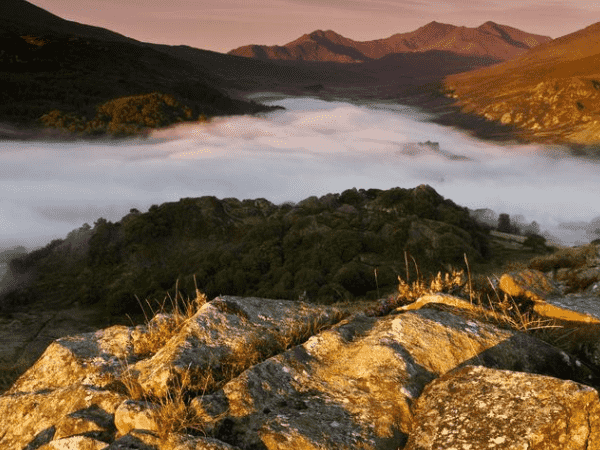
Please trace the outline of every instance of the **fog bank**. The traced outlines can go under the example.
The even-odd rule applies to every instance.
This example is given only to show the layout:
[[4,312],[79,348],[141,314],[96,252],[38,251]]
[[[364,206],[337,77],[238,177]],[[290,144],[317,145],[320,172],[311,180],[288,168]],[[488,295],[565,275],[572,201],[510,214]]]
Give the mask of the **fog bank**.
[[352,187],[386,189],[397,186],[409,188],[428,183],[445,197],[470,208],[488,208],[533,220],[568,245],[583,243],[600,236],[600,204],[597,199],[600,191],[600,163],[568,156],[557,149],[535,145],[503,145],[478,141],[462,132],[426,122],[427,116],[407,107],[382,103],[364,105],[265,94],[254,99],[284,106],[287,110],[260,115],[217,119],[207,124],[188,124],[154,132],[148,140],[135,139],[123,142],[78,142],[56,143],[0,141],[0,248],[20,244],[30,247],[42,245],[100,217],[115,221],[134,208],[144,211],[153,204],[206,195],[243,198],[263,197],[273,202],[297,201],[310,196],[342,191]]

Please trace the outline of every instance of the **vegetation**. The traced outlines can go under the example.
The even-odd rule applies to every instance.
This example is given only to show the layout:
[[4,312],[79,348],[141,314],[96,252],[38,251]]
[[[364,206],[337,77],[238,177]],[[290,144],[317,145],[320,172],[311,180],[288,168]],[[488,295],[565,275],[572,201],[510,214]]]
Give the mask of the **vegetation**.
[[263,199],[254,200],[220,199],[213,197],[189,198],[152,207],[145,214],[135,210],[115,223],[102,219],[72,232],[66,239],[53,241],[44,248],[12,261],[4,285],[10,277],[31,279],[27,285],[3,294],[2,305],[6,310],[35,300],[66,305],[76,302],[102,305],[107,313],[117,316],[141,311],[136,298],[164,298],[166,290],[173,294],[176,279],[183,296],[193,296],[197,286],[210,298],[222,294],[304,300],[324,303],[379,297],[393,291],[399,274],[408,271],[414,275],[416,270],[404,260],[405,252],[420,263],[422,273],[435,273],[449,265],[463,266],[465,252],[474,265],[491,257],[486,230],[470,217],[468,211],[443,198],[426,185],[414,189],[366,190],[349,190],[342,193],[309,198],[297,204],[275,205]]

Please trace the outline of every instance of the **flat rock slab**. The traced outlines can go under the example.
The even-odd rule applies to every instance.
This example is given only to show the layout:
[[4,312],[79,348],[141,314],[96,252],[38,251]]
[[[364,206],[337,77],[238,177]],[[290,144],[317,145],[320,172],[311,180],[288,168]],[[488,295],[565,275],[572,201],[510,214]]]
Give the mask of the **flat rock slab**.
[[282,450],[294,448],[313,449],[397,449],[403,446],[412,427],[411,406],[427,384],[437,377],[461,365],[479,364],[499,368],[566,376],[588,376],[588,372],[580,373],[577,363],[564,353],[545,343],[529,336],[434,309],[426,309],[377,319],[359,314],[314,337],[303,344],[254,366],[226,384],[222,390],[192,400],[192,407],[205,420],[208,434],[233,445]]
[[344,317],[344,313],[336,308],[313,305],[293,301],[223,296],[206,303],[168,343],[153,356],[133,365],[131,370],[144,393],[163,398],[172,387],[184,381],[190,390],[210,390],[221,377],[230,378],[254,364],[282,351],[297,340],[305,340],[321,328],[334,325]]
[[531,269],[503,274],[500,279],[499,288],[505,293],[514,297],[524,297],[534,301],[546,300],[548,297],[559,296],[562,294],[557,285],[550,280],[543,272]]
[[81,386],[73,386],[50,391],[42,391],[31,393],[4,394],[0,399],[0,449],[24,449],[29,445],[35,449],[54,440],[79,434],[90,434],[101,437],[113,436],[116,431],[112,418],[118,406],[126,399],[123,395],[112,392]]
[[544,376],[478,367],[465,367],[435,380],[426,387],[414,408],[414,426],[404,450],[463,449],[518,449],[539,450],[556,449],[585,450],[600,449],[600,401],[596,390],[577,383]]
[[558,297],[552,297],[548,298],[544,301],[538,301],[534,306],[534,310],[539,314],[545,317],[553,319],[557,319],[570,322],[579,323],[595,324],[600,325],[600,296],[592,294],[569,294]]

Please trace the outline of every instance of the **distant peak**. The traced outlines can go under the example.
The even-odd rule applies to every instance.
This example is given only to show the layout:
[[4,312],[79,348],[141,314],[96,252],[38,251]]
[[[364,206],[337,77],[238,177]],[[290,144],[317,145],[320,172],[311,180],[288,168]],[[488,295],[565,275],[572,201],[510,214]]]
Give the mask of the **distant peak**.
[[317,37],[329,37],[336,36],[338,37],[342,35],[340,35],[334,31],[332,30],[327,30],[325,31],[321,30],[317,30],[309,34],[310,37],[316,36]]

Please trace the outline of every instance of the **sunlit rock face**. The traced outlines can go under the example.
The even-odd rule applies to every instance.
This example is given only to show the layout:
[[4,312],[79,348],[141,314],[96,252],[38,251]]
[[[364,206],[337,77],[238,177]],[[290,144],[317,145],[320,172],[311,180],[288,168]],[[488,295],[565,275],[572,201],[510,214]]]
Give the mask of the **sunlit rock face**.
[[[404,442],[412,427],[412,403],[430,381],[460,365],[472,364],[537,373],[551,373],[556,376],[585,378],[589,373],[578,368],[575,361],[549,345],[523,334],[501,329],[446,312],[431,310],[422,310],[377,319],[363,316],[356,316],[310,339],[304,344],[255,366],[225,385],[221,391],[193,399],[192,406],[204,417],[215,418],[207,421],[207,428],[221,439],[241,445],[247,443],[266,445],[270,449],[283,449],[286,445],[295,448],[355,448],[359,444],[369,449],[396,448]],[[561,361],[557,365],[548,361]]]
[[[190,389],[213,389],[219,378],[241,372],[259,361],[279,352],[287,346],[321,328],[333,325],[343,317],[342,311],[335,308],[311,305],[300,302],[222,296],[203,306],[185,325],[181,331],[164,345],[154,356],[132,365],[131,370],[144,392],[159,397],[165,397],[172,386],[184,379],[189,380]],[[222,373],[210,379],[207,375],[218,372]]]
[[420,450],[460,448],[465,449],[497,448],[504,449],[520,448],[539,449],[559,448],[580,450],[600,447],[600,401],[596,389],[569,381],[558,380],[550,377],[471,366],[445,375],[429,384],[414,406],[414,425],[405,450]]

